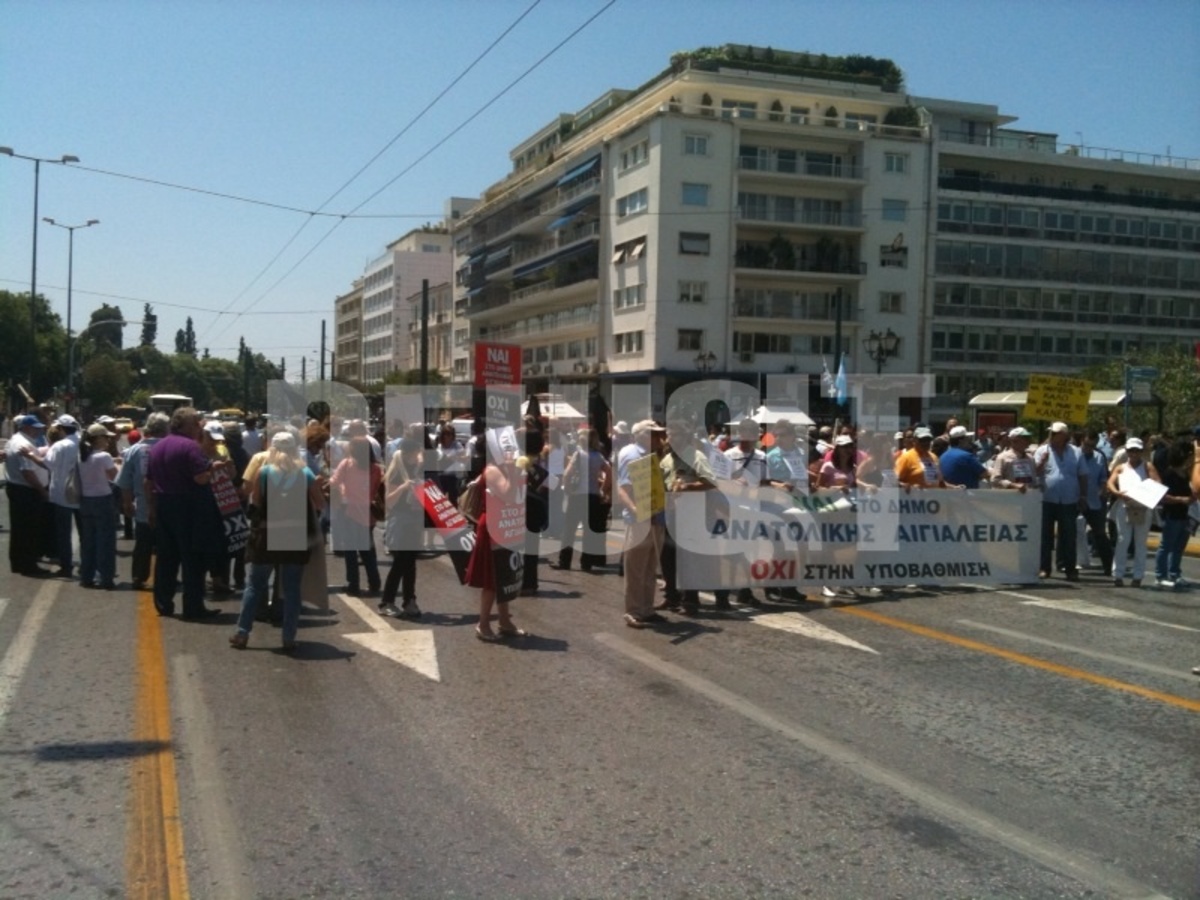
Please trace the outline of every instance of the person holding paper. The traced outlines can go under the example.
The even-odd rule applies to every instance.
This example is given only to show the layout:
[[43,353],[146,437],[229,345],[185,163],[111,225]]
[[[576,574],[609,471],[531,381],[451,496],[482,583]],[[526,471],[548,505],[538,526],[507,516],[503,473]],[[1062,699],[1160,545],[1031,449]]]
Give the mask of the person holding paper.
[[1144,445],[1140,438],[1129,438],[1125,444],[1126,460],[1113,468],[1108,481],[1108,490],[1116,498],[1110,510],[1117,524],[1117,541],[1114,549],[1113,582],[1115,586],[1123,586],[1129,548],[1132,540],[1134,549],[1131,585],[1140,587],[1145,570],[1151,507],[1137,501],[1139,487],[1146,481],[1160,482],[1159,476],[1151,463],[1144,459]]
[[664,494],[659,463],[666,430],[650,419],[636,422],[631,431],[633,442],[620,449],[617,458],[617,491],[621,504],[621,513],[625,527],[625,540],[623,549],[625,622],[628,627],[640,629],[666,620],[654,610],[655,577],[665,530]]

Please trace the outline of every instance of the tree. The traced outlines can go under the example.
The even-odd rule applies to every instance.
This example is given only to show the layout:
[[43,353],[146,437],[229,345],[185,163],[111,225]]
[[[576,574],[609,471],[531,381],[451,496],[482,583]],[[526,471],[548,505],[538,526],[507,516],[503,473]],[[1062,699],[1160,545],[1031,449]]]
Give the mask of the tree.
[[153,312],[153,306],[149,303],[144,304],[143,323],[139,344],[141,346],[152,347],[155,345],[157,334],[157,316]]
[[60,317],[51,310],[45,298],[39,295],[34,306],[35,326],[36,380],[33,385],[26,384],[30,359],[29,335],[30,331],[30,305],[28,291],[22,294],[0,291],[0,380],[6,383],[22,384],[34,398],[49,398],[54,392],[54,388],[65,383],[67,352],[67,338]]
[[104,353],[100,353],[92,357],[83,367],[81,374],[81,397],[88,401],[88,410],[95,415],[110,411],[117,405],[124,402],[127,398],[134,379],[134,373],[129,363],[122,359]]
[[87,329],[90,339],[99,350],[103,345],[119,351],[123,346],[123,328],[124,316],[119,307],[102,304],[100,308],[94,311],[91,315]]
[[[1163,429],[1167,435],[1190,430],[1200,421],[1200,372],[1197,367],[1197,359],[1185,348],[1174,348],[1166,350],[1137,355],[1136,365],[1156,368],[1159,374],[1152,386],[1153,394],[1163,401]],[[1079,377],[1091,381],[1093,390],[1124,390],[1126,360],[1116,358],[1105,363],[1085,369]],[[1133,433],[1157,429],[1157,411],[1155,407],[1135,406],[1130,411],[1130,426]],[[1104,415],[1092,408],[1090,426],[1102,427]]]

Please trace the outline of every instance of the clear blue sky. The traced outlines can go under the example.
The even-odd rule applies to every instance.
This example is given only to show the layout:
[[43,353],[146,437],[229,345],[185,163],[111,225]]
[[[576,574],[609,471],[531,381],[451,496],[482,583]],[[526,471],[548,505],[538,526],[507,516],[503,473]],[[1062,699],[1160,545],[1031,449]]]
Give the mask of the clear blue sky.
[[[408,130],[324,210],[388,216],[340,221],[183,191],[79,169],[43,166],[39,213],[73,225],[96,217],[102,224],[75,234],[75,329],[103,302],[116,303],[131,320],[151,301],[159,318],[159,348],[171,352],[175,331],[192,315],[200,344],[217,356],[235,357],[239,336],[297,376],[302,355],[315,376],[321,318],[332,324],[332,303],[393,238],[441,215],[446,196],[475,196],[508,171],[507,150],[561,112],[575,112],[611,87],[635,87],[663,69],[674,51],[730,42],[838,54],[861,53],[894,59],[914,94],[996,104],[1023,127],[1098,146],[1200,158],[1200,11],[1195,0],[846,0],[741,0],[398,0],[193,2],[182,0],[0,0],[0,144],[35,157],[79,156],[82,166],[314,211],[407,126]],[[33,165],[0,156],[0,289],[29,290]],[[39,289],[66,318],[67,233],[44,225],[39,238]],[[412,120],[530,7],[519,24],[414,125]],[[582,30],[486,109],[485,104],[580,26]]]

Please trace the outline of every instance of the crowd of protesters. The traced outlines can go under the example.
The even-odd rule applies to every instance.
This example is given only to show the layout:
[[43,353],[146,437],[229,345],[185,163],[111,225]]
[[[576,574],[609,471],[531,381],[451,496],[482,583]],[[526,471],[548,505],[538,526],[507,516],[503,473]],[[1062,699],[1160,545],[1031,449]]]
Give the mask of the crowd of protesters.
[[[640,629],[664,621],[663,610],[694,617],[700,610],[700,591],[678,587],[684,556],[667,526],[675,495],[714,490],[705,503],[720,504],[720,486],[770,487],[787,494],[853,495],[887,486],[906,490],[989,489],[1039,492],[1042,510],[1038,577],[1079,580],[1083,553],[1096,556],[1102,575],[1118,586],[1144,584],[1151,524],[1162,532],[1153,562],[1155,587],[1183,589],[1182,554],[1200,516],[1200,434],[1127,436],[1122,430],[1076,431],[1057,421],[1037,437],[1025,428],[972,433],[952,418],[938,434],[924,424],[890,435],[843,426],[799,427],[787,420],[763,424],[747,418],[707,433],[692,421],[617,423],[610,429],[564,427],[529,416],[515,432],[516,445],[498,450],[478,423],[467,441],[446,421],[427,434],[424,424],[374,434],[365,420],[311,419],[260,429],[258,420],[229,428],[186,406],[172,415],[152,414],[140,433],[102,418],[84,428],[71,416],[22,415],[15,420],[5,459],[11,517],[10,566],[19,576],[76,578],[83,587],[112,590],[117,586],[117,536],[122,516],[133,545],[128,579],[134,589],[151,589],[159,615],[174,615],[178,592],[183,620],[205,619],[219,613],[204,600],[242,591],[242,608],[231,646],[246,647],[256,618],[282,622],[284,649],[294,649],[301,602],[327,603],[326,545],[343,560],[348,597],[377,596],[380,615],[418,620],[417,569],[432,524],[422,498],[429,483],[453,505],[476,478],[485,489],[459,577],[481,593],[477,637],[486,643],[525,637],[509,612],[512,598],[538,594],[541,539],[557,540],[550,567],[601,574],[607,568],[625,576],[625,624]],[[488,520],[504,515],[507,503],[524,508],[520,581],[509,586],[496,570],[497,548]],[[639,518],[629,471],[649,455],[666,499],[663,511]],[[748,587],[712,585],[716,609],[763,605]],[[614,512],[624,525],[623,547],[610,553],[607,530]],[[805,600],[796,587],[768,589],[766,599],[775,603]],[[1147,506],[1139,481],[1162,485],[1161,498]],[[376,547],[379,540],[391,561],[383,578]]]

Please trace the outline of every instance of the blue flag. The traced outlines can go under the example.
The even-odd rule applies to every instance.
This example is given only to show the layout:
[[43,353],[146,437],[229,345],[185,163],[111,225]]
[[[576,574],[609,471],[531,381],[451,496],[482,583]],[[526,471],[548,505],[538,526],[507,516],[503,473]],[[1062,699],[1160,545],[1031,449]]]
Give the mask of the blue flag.
[[848,399],[847,392],[846,365],[846,354],[843,353],[841,359],[837,375],[835,380],[836,392],[836,398],[838,405],[845,405]]

